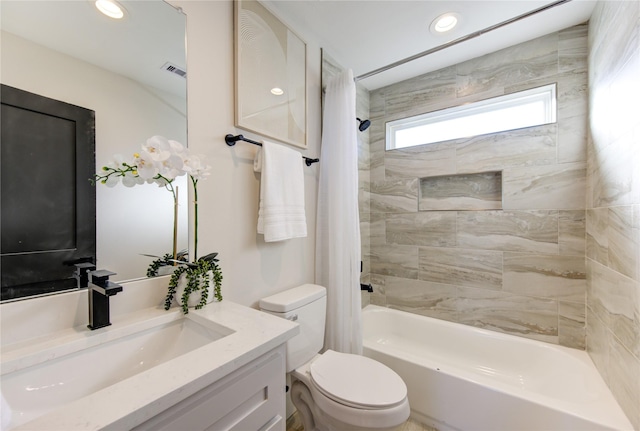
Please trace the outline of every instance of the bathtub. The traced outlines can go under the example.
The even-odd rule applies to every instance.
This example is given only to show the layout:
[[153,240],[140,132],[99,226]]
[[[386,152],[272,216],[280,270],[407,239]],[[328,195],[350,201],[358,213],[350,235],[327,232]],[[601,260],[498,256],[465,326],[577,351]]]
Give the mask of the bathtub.
[[363,337],[364,355],[382,362],[398,373],[407,385],[412,418],[441,431],[453,430],[466,431],[532,431],[633,430],[632,426],[615,400],[586,352],[386,308],[370,305],[363,310]]

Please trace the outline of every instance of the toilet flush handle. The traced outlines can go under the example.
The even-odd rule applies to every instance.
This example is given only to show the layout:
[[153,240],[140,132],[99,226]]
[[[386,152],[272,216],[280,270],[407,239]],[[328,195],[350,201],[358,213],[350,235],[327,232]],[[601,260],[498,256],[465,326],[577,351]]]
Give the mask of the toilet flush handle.
[[293,314],[293,315],[286,317],[287,320],[296,321],[298,320],[298,316],[297,314]]

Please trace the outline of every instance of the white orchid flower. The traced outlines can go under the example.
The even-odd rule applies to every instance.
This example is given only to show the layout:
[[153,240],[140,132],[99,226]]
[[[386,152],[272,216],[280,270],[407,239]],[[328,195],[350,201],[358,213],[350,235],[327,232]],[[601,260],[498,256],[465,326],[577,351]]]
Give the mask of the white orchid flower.
[[170,150],[173,154],[177,154],[180,155],[186,151],[187,151],[186,146],[181,143],[177,141],[173,140],[168,140]]
[[185,171],[183,167],[183,159],[178,155],[174,154],[167,159],[163,161],[156,164],[157,165],[159,174],[168,179],[172,180],[177,177],[185,174]]
[[137,167],[137,171],[133,173],[138,175],[145,180],[150,179],[156,176],[160,172],[155,162],[147,152],[142,152],[140,153],[134,153],[134,163]]
[[102,181],[102,183],[108,187],[112,188],[119,184],[121,176],[119,175],[112,175]]
[[157,161],[163,161],[169,158],[172,154],[170,142],[165,138],[161,136],[154,136],[148,139],[147,139],[146,143],[142,144],[142,150],[147,153],[152,160]]
[[134,187],[135,185],[144,184],[145,180],[138,175],[133,172],[130,171],[125,173],[123,177],[121,177],[123,185],[127,187]]
[[211,166],[204,163],[202,156],[188,155],[184,160],[184,166],[183,168],[193,179],[198,180],[204,179],[210,174]]

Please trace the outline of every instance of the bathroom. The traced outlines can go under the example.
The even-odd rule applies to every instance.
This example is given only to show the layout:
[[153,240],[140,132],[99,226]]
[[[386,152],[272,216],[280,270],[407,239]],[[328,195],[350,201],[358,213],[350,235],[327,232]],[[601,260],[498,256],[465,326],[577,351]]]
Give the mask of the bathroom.
[[[637,145],[640,123],[636,115],[639,97],[626,98],[631,94],[638,94],[638,44],[627,63],[613,54],[623,41],[638,40],[638,3],[598,1],[591,24],[561,33],[560,39],[581,53],[577,64],[567,64],[575,73],[561,77],[577,84],[566,94],[571,100],[565,129],[561,111],[557,146],[553,143],[554,163],[548,163],[549,154],[532,149],[530,145],[548,143],[534,139],[527,147],[534,154],[516,164],[533,173],[538,166],[566,165],[569,169],[563,182],[553,175],[549,181],[562,187],[561,192],[552,188],[547,192],[563,206],[550,208],[531,195],[531,202],[516,193],[513,210],[547,212],[559,229],[551,243],[563,244],[567,253],[557,252],[563,259],[524,261],[510,249],[483,250],[487,255],[501,254],[504,260],[496,273],[505,285],[510,277],[520,288],[526,281],[548,276],[560,292],[502,292],[476,285],[461,287],[437,281],[437,270],[431,279],[417,252],[429,252],[450,257],[452,247],[445,244],[403,244],[404,225],[394,211],[384,211],[388,203],[412,194],[383,181],[398,161],[384,155],[384,113],[380,111],[383,93],[358,94],[358,115],[373,122],[368,132],[361,135],[370,148],[363,148],[361,166],[361,229],[363,236],[364,283],[372,283],[375,292],[363,294],[363,302],[401,308],[417,307],[419,313],[469,324],[486,325],[497,331],[516,331],[535,339],[587,350],[635,429],[640,429],[640,221],[640,190]],[[187,17],[188,64],[188,139],[190,148],[207,155],[215,167],[209,179],[200,183],[200,241],[219,253],[224,271],[224,299],[255,308],[262,297],[315,280],[315,243],[312,234],[307,239],[266,244],[254,230],[258,207],[259,179],[253,173],[254,146],[241,144],[229,149],[222,137],[234,131],[233,3],[229,1],[170,1],[174,6],[182,8]],[[308,148],[301,153],[312,158],[319,154],[321,137],[321,107],[322,43],[306,33],[303,25],[292,21],[286,23],[305,38],[307,45]],[[316,225],[317,166],[304,169],[307,223],[311,233]],[[437,175],[454,174],[463,161],[440,154],[427,166],[445,170]],[[595,151],[587,149],[587,127],[599,148]],[[470,250],[477,249],[473,229],[465,239]],[[503,170],[487,162],[480,171]],[[560,140],[563,132],[577,140]],[[416,254],[397,257],[401,250]],[[472,223],[462,214],[457,221]],[[592,57],[587,71],[586,54]]]

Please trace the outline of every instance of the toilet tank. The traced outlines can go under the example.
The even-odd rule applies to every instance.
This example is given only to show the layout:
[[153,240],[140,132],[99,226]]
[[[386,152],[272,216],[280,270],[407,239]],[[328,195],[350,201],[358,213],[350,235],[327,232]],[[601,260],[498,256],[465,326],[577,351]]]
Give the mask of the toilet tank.
[[324,287],[312,284],[305,284],[262,299],[259,304],[262,311],[296,322],[300,327],[300,333],[286,342],[286,365],[288,373],[307,362],[323,349],[326,312],[326,291]]

